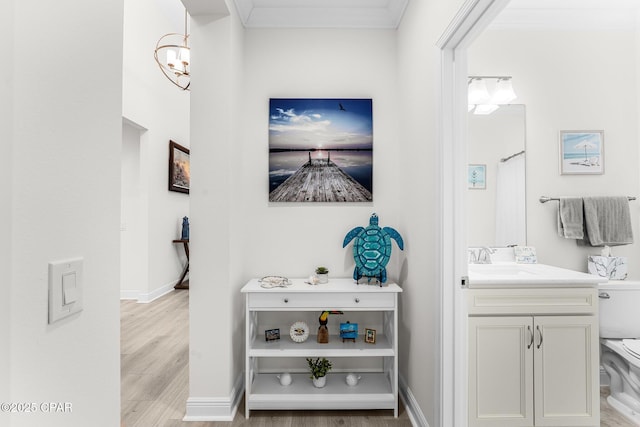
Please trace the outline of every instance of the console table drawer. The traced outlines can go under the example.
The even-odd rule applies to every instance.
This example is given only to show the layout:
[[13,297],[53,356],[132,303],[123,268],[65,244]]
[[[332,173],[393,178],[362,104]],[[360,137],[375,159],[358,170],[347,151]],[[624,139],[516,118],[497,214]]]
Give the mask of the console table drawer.
[[271,294],[267,293],[252,293],[248,295],[250,309],[263,309],[267,308],[288,309],[313,308],[324,307],[330,309],[386,308],[393,309],[395,306],[395,293],[326,293],[328,294],[316,293],[312,294],[279,292]]

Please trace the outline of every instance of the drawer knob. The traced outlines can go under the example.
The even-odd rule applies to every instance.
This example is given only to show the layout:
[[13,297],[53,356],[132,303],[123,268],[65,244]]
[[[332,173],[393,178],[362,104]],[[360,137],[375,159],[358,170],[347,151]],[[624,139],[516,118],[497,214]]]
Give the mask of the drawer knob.
[[359,298],[355,298],[355,303],[359,303],[360,301],[360,299]]
[[284,298],[283,302],[284,300],[284,303],[288,303],[289,302],[288,298]]

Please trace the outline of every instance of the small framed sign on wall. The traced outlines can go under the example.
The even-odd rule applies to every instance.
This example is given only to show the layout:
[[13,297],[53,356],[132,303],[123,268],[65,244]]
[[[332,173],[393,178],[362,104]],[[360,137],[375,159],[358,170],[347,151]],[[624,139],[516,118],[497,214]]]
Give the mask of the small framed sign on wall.
[[168,187],[169,191],[174,191],[188,194],[190,189],[190,150],[173,141],[170,141],[169,148],[169,185]]
[[468,164],[468,189],[486,189],[486,164]]

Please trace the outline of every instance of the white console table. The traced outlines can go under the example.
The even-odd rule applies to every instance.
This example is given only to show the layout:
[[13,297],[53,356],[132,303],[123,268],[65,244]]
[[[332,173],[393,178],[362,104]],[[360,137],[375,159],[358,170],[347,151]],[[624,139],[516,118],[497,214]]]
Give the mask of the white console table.
[[[376,409],[393,409],[394,416],[398,417],[398,346],[397,321],[398,294],[403,290],[393,282],[382,287],[376,285],[356,284],[353,279],[331,278],[328,284],[310,285],[305,283],[303,279],[293,279],[290,287],[262,288],[257,278],[250,281],[241,289],[246,297],[246,340],[245,391],[246,419],[252,409],[267,410],[294,409],[321,410]],[[364,342],[364,325],[359,325],[360,330],[356,342],[342,342],[335,327],[327,344],[316,343],[318,323],[309,323],[310,337],[304,343],[294,343],[289,336],[289,329],[281,329],[281,339],[266,342],[261,317],[276,312],[290,324],[294,323],[301,314],[312,312],[319,314],[325,310],[341,310],[347,315],[352,312],[374,312],[382,315],[382,330],[377,331],[375,344]],[[291,372],[293,383],[287,386],[281,385],[277,377],[278,373],[259,371],[259,360],[265,358],[308,358],[325,357],[335,363],[339,358],[380,358],[381,369],[369,372],[356,372],[362,378],[357,386],[348,386],[344,380],[346,373],[334,368],[327,376],[327,385],[323,388],[314,388],[308,371],[281,370]]]

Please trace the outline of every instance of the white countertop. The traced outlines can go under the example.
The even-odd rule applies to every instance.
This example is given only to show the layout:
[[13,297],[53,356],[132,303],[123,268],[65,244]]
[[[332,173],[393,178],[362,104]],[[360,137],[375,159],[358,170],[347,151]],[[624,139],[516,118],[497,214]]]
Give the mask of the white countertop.
[[378,284],[370,284],[364,283],[356,284],[355,280],[350,278],[330,278],[328,283],[312,285],[307,283],[308,278],[294,278],[289,280],[293,283],[289,286],[283,287],[263,288],[258,278],[250,280],[240,291],[244,293],[251,292],[264,292],[268,293],[287,292],[367,292],[399,293],[403,291],[397,284],[388,282],[381,286]]
[[597,287],[599,283],[608,282],[607,278],[544,264],[521,264],[509,263],[479,264],[468,264],[469,288],[509,288],[532,287]]

